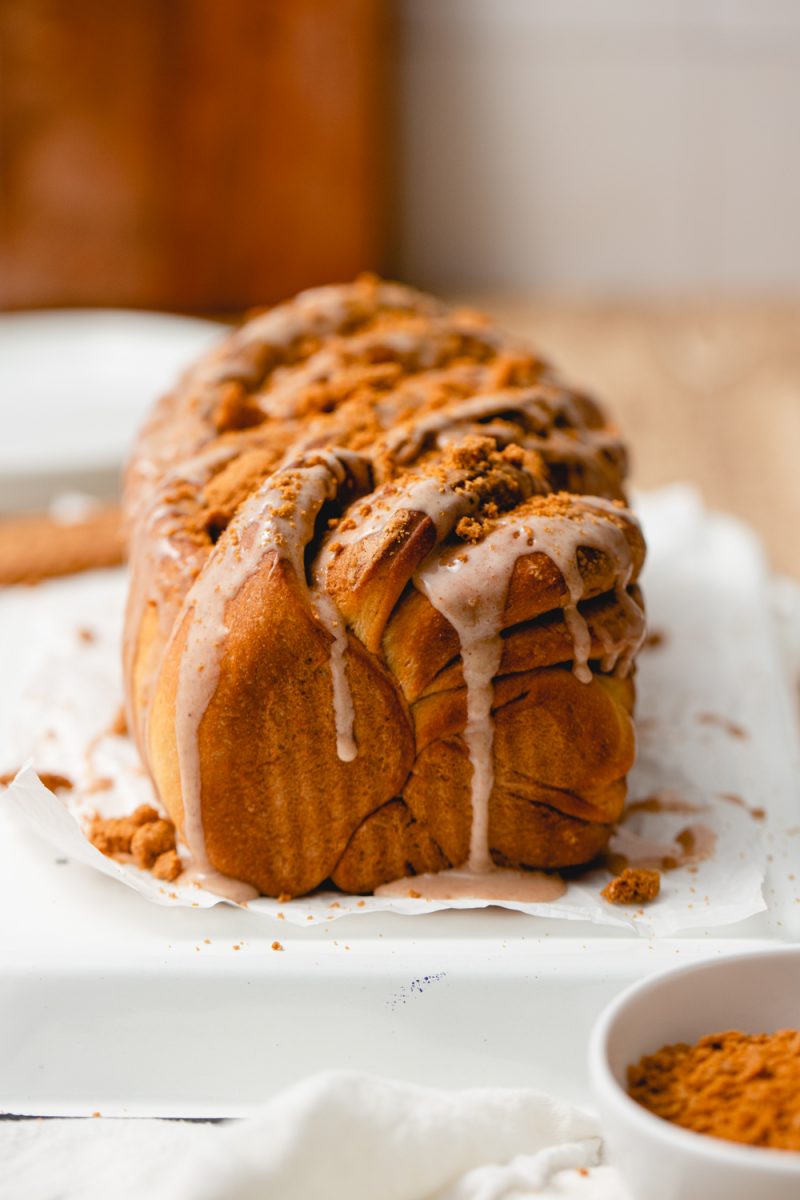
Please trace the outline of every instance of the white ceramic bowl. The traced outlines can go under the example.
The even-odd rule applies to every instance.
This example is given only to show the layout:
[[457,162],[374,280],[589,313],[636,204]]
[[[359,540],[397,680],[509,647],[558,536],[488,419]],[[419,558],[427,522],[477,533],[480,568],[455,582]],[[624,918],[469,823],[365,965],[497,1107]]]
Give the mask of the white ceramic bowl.
[[800,1200],[800,1153],[754,1148],[687,1131],[653,1115],[626,1094],[626,1067],[667,1044],[683,1041],[692,1043],[705,1034],[735,1029],[748,1033],[773,1032],[782,1028],[800,1028],[800,947],[719,958],[650,977],[623,992],[601,1015],[593,1030],[589,1050],[592,1087],[612,1159],[628,1183],[633,1200]]

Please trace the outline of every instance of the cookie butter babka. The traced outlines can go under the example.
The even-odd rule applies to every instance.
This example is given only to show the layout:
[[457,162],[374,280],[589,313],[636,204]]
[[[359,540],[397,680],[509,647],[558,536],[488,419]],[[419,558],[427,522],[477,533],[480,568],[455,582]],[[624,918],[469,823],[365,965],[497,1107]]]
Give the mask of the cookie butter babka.
[[406,893],[425,875],[424,894],[498,894],[513,869],[516,888],[539,872],[586,863],[604,848],[625,800],[625,777],[634,757],[632,664],[645,628],[638,585],[645,544],[622,491],[627,459],[616,430],[596,401],[565,386],[539,356],[473,311],[451,310],[428,295],[371,278],[309,292],[250,319],[189,372],[158,405],[141,435],[125,482],[132,577],[124,654],[129,723],[161,799],[180,832],[200,877],[223,889],[234,879],[266,895],[299,895],[330,881],[347,892],[368,892],[398,879]]

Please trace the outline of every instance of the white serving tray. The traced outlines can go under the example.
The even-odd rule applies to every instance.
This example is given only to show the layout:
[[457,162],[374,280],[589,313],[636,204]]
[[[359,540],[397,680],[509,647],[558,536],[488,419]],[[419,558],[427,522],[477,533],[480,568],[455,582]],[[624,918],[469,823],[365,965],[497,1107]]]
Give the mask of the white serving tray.
[[[492,910],[442,913],[413,918],[385,915],[353,917],[302,930],[228,907],[196,910],[159,908],[86,867],[56,860],[51,849],[16,824],[0,818],[0,1111],[29,1114],[203,1117],[247,1115],[283,1085],[324,1067],[348,1067],[441,1086],[495,1085],[534,1086],[585,1104],[589,1098],[584,1058],[589,1029],[602,1006],[634,978],[680,962],[765,945],[776,939],[765,913],[716,934],[652,941],[591,926]],[[270,948],[278,938],[284,951]]]
[[[756,627],[746,621],[729,648],[747,667],[748,700],[769,712],[764,765],[744,791],[770,809],[770,854],[765,891],[769,911],[720,929],[652,940],[626,930],[490,909],[433,913],[411,917],[378,912],[298,925],[228,906],[199,909],[156,906],[113,879],[63,858],[0,807],[0,1111],[25,1114],[213,1117],[249,1114],[277,1089],[319,1068],[348,1067],[441,1086],[531,1085],[586,1105],[589,1099],[584,1059],[589,1030],[601,1007],[628,983],[651,972],[697,958],[769,946],[784,937],[800,940],[800,889],[794,881],[800,843],[800,808],[791,787],[777,787],[783,772],[766,769],[777,754],[792,781],[797,750],[786,680],[776,668],[780,657],[793,677],[800,659],[797,590],[782,589],[778,655],[772,656],[768,595],[764,586]],[[12,731],[16,676],[7,613],[3,673],[0,678],[4,730]],[[656,572],[650,603],[658,626],[663,589]]]

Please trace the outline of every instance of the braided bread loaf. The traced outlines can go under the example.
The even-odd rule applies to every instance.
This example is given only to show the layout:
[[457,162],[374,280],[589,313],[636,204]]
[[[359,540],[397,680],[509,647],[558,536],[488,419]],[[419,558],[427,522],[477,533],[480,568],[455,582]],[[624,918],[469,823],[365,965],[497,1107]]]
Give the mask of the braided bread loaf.
[[506,868],[560,868],[587,862],[603,849],[624,802],[625,777],[634,757],[630,669],[645,629],[636,579],[645,554],[638,522],[624,505],[625,450],[598,404],[560,384],[544,362],[477,313],[453,310],[405,287],[363,277],[350,285],[317,289],[251,319],[188,373],[158,405],[141,435],[125,481],[132,581],[127,615],[124,661],[130,724],[156,787],[207,884],[225,889],[236,879],[267,895],[299,895],[329,880],[349,892],[369,892],[393,879],[460,868],[464,879]]

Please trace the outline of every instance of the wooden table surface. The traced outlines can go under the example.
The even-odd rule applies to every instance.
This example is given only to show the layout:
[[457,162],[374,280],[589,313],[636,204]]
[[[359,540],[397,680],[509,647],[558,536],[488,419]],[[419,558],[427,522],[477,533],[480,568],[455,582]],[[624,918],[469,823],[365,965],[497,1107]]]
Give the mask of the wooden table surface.
[[509,329],[532,339],[570,381],[586,387],[606,401],[617,418],[631,449],[634,484],[644,488],[682,479],[697,484],[709,505],[747,518],[763,538],[774,569],[800,576],[800,301],[579,304],[474,295],[460,298],[493,314]]

